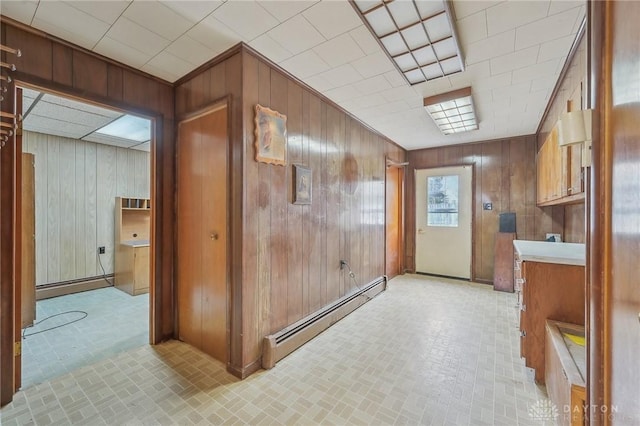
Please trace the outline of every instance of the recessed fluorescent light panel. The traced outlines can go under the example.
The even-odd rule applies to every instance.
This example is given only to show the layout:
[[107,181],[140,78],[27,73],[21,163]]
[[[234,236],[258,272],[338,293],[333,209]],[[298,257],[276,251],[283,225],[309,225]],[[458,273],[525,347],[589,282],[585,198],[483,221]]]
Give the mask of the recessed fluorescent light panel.
[[478,129],[478,121],[476,117],[471,94],[471,87],[466,88],[442,94],[424,98],[424,107],[444,135],[464,132]]
[[109,124],[95,131],[97,133],[119,138],[133,140],[139,142],[145,142],[150,140],[150,120],[130,115],[124,115]]
[[396,67],[411,85],[416,84],[464,71],[464,63],[456,35],[452,10],[448,1],[438,0],[352,0],[352,4],[370,31],[378,40]]

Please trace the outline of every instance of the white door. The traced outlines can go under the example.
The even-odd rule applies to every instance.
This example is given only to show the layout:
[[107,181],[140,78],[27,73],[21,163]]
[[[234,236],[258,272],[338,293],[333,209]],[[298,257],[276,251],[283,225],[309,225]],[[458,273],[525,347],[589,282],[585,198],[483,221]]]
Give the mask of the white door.
[[417,170],[415,174],[416,205],[416,272],[470,279],[471,275],[472,211],[472,165]]

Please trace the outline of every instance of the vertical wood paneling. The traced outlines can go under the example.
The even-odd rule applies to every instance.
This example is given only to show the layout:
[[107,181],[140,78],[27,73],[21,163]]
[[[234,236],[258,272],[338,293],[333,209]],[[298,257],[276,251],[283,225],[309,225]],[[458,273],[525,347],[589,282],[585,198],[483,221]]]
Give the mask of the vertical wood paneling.
[[[103,275],[97,259],[97,245],[105,245],[109,254],[114,249],[114,198],[118,196],[148,198],[150,177],[148,168],[149,154],[145,152],[114,147],[60,137],[25,131],[23,150],[34,154],[36,165],[36,284],[38,285]],[[107,274],[113,272],[113,257],[107,254],[100,256]],[[134,170],[138,175],[138,186],[133,194],[129,188],[134,178]],[[139,172],[129,166],[129,159],[138,166]]]
[[66,281],[75,278],[76,273],[75,256],[75,226],[74,215],[69,213],[73,211],[76,190],[75,185],[75,167],[72,166],[75,160],[75,143],[61,140],[59,150],[60,155],[59,160],[59,165],[60,175],[59,186],[60,190],[58,199],[59,207],[59,215],[58,220],[60,228],[60,281]]
[[[473,275],[476,280],[488,282],[493,281],[494,247],[495,235],[498,230],[499,212],[516,211],[517,235],[519,239],[536,239],[539,225],[543,221],[537,217],[543,211],[535,206],[535,165],[536,141],[534,136],[522,137],[458,146],[409,151],[410,166],[408,170],[406,193],[407,202],[406,209],[406,227],[405,264],[407,268],[414,269],[415,219],[415,201],[414,170],[460,164],[474,164],[475,182],[474,226],[473,243]],[[482,210],[485,202],[493,202],[493,211]]]

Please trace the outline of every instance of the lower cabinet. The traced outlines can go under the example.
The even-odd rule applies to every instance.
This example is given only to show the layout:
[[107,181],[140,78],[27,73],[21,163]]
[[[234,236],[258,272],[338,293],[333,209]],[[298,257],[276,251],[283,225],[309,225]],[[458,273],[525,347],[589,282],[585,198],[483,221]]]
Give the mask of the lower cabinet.
[[585,266],[516,260],[516,287],[521,284],[520,321],[520,332],[521,336],[520,347],[521,356],[525,359],[526,366],[535,370],[535,382],[542,384],[545,380],[545,323],[548,319],[581,325],[585,324]]
[[548,320],[546,324],[545,363],[545,377],[547,392],[558,411],[557,425],[569,425],[573,426],[584,425],[585,415],[584,411],[586,396],[585,386],[586,368],[586,349],[571,339],[568,335],[578,336],[584,338],[585,330],[583,326]]
[[116,253],[115,287],[132,295],[137,295],[149,292],[149,278],[150,274],[149,253],[149,244],[141,245],[122,243]]

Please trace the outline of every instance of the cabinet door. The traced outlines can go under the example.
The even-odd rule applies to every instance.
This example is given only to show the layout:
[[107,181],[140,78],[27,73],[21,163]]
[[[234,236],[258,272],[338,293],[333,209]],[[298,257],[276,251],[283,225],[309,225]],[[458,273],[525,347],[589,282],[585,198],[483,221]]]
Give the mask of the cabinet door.
[[568,196],[579,194],[584,192],[583,179],[582,159],[583,151],[583,144],[576,144],[566,147],[567,155],[567,159],[565,164],[566,182],[567,180],[566,191]]

